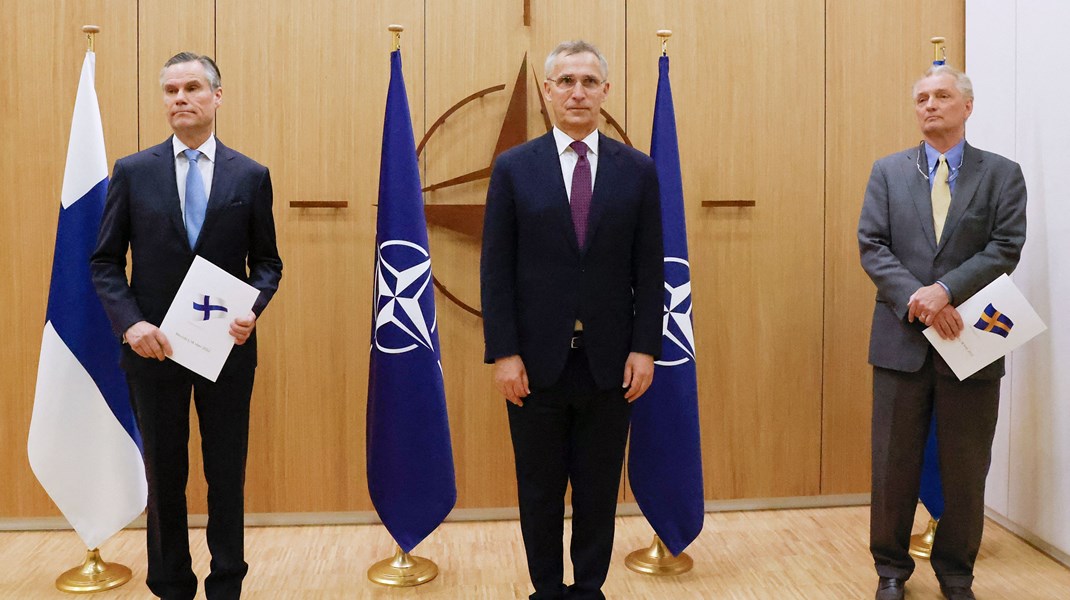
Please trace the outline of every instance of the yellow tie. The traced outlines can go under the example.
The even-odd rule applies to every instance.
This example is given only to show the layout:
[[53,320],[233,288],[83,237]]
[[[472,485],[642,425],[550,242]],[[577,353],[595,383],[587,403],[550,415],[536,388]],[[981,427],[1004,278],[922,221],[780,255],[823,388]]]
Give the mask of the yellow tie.
[[936,241],[939,244],[951,201],[951,193],[948,181],[949,171],[945,155],[941,154],[939,160],[931,192],[931,199]]

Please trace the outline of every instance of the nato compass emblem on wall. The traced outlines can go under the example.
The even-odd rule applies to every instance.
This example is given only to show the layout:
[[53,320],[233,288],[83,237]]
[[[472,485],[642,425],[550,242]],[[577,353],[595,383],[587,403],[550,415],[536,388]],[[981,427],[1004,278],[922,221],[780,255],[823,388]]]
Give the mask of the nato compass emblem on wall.
[[374,342],[377,349],[388,354],[401,354],[423,347],[434,352],[432,334],[438,324],[433,305],[433,290],[431,286],[431,261],[427,250],[416,244],[405,240],[388,240],[378,247],[376,260]]
[[664,339],[661,359],[655,362],[661,366],[676,366],[695,360],[694,343],[694,332],[692,324],[692,306],[690,269],[688,260],[674,257],[666,257],[664,262],[665,290],[665,299],[663,321],[663,333]]
[[[471,110],[487,107],[487,100],[495,99],[494,94],[505,91],[507,87],[504,83],[475,91],[449,108],[432,123],[417,146],[417,157],[423,156],[430,142],[432,149],[432,162],[450,162],[449,157],[455,154],[464,155],[464,160],[479,161],[467,172],[425,185],[425,212],[432,240],[436,229],[452,232],[434,244],[438,253],[445,244],[463,253],[459,260],[442,262],[433,282],[447,300],[474,316],[481,317],[478,299],[478,285],[444,285],[443,281],[452,277],[454,282],[465,280],[467,266],[451,272],[451,263],[468,265],[470,260],[478,261],[485,207],[486,182],[490,177],[494,160],[503,152],[531,139],[530,133],[537,136],[551,131],[553,127],[541,88],[541,80],[525,54],[517,73],[493,149],[487,148],[486,153],[473,152],[464,144],[458,144],[456,137],[471,128],[488,127],[499,121],[492,115],[462,111],[467,106]],[[602,108],[600,112],[606,124],[606,133],[611,132],[628,146],[632,145],[627,133],[612,115]],[[538,117],[529,108],[529,96],[538,101]],[[431,140],[444,135],[445,139],[439,139],[437,148]],[[478,202],[472,203],[466,194],[473,195]]]

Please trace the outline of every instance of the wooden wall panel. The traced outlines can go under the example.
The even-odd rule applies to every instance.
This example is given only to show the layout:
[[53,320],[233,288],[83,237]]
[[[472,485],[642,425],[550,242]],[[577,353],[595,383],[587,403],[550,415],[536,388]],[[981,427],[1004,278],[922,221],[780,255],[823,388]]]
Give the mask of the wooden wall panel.
[[[225,99],[219,125],[221,138],[271,168],[275,197],[274,211],[284,269],[280,290],[260,322],[260,359],[253,401],[246,509],[252,512],[302,512],[370,510],[365,473],[365,419],[375,217],[380,151],[392,36],[385,28],[392,22],[406,25],[403,41],[406,83],[418,132],[421,128],[423,7],[421,2],[355,2],[336,0],[297,4],[285,0],[247,1],[219,5],[218,58],[224,74]],[[287,206],[292,200],[346,200],[347,209],[300,209]]]
[[[169,58],[182,51],[190,51],[215,57],[216,53],[215,42],[216,38],[215,23],[216,2],[212,0],[193,0],[179,3],[162,0],[137,0],[138,44],[137,48],[139,97],[139,147],[143,149],[160,143],[172,133],[165,116],[159,80],[159,76],[163,65]],[[225,67],[219,66],[225,81],[229,74]]]
[[[640,149],[648,150],[660,46],[654,32],[662,27],[674,30],[669,49],[689,231],[706,498],[710,499],[813,495],[819,492],[821,390],[820,371],[822,300],[823,108],[824,5],[818,0],[788,3],[771,1],[709,4],[647,0],[629,2],[628,30],[629,128]],[[755,200],[754,208],[701,208],[702,200]]]
[[0,139],[4,140],[5,155],[0,168],[0,271],[5,275],[0,290],[0,331],[4,331],[4,342],[0,347],[0,449],[0,516],[54,515],[59,513],[38,484],[29,467],[26,448],[48,292],[62,184],[75,98],[87,44],[80,26],[93,23],[103,28],[96,41],[96,83],[109,161],[136,150],[136,85],[130,74],[136,69],[136,5],[98,0],[58,1],[45,6],[33,0],[4,1],[1,16],[11,24],[0,41],[0,96],[4,110],[0,122]]
[[822,466],[822,492],[828,494],[868,492],[870,469],[871,368],[867,364],[870,321],[875,289],[859,265],[856,224],[873,160],[917,143],[920,139],[910,97],[912,83],[930,66],[933,55],[929,38],[936,35],[946,36],[949,62],[960,68],[964,67],[965,1],[934,4],[917,0],[890,3],[873,0],[854,2],[828,0],[827,5],[827,72],[825,260],[824,387]]

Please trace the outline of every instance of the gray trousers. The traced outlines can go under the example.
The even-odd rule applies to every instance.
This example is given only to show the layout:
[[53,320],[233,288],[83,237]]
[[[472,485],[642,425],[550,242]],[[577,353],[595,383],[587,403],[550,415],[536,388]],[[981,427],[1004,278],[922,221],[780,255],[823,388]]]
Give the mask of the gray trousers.
[[871,549],[878,576],[906,579],[913,573],[914,561],[908,552],[910,535],[917,507],[924,448],[933,411],[937,422],[940,470],[946,510],[939,523],[930,561],[940,584],[947,586],[972,585],[974,565],[983,531],[985,482],[991,462],[991,449],[997,422],[1000,379],[959,381],[936,371],[931,352],[919,372],[909,373],[874,367],[873,374]]

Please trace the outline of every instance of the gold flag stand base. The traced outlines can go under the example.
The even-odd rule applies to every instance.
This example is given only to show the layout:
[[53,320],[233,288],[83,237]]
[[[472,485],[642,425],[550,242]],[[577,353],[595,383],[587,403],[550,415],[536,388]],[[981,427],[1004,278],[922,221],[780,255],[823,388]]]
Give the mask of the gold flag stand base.
[[685,573],[693,569],[693,561],[689,555],[682,553],[675,558],[656,534],[650,547],[632,552],[626,557],[625,564],[631,570],[643,574],[659,576],[671,576]]
[[912,535],[910,541],[909,554],[917,558],[926,559],[930,559],[934,539],[938,524],[937,520],[930,518],[928,525],[925,531],[921,533]]
[[413,556],[403,551],[398,547],[393,557],[377,562],[368,569],[368,577],[370,581],[383,585],[397,587],[408,587],[417,586],[428,582],[435,578],[439,572],[437,565],[429,559]]
[[72,593],[90,593],[108,590],[123,585],[132,578],[131,570],[123,565],[115,563],[107,563],[102,560],[98,549],[89,549],[82,565],[71,569],[65,572],[56,579],[55,586],[61,591]]

